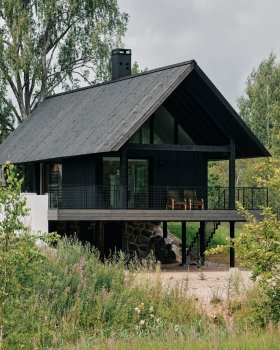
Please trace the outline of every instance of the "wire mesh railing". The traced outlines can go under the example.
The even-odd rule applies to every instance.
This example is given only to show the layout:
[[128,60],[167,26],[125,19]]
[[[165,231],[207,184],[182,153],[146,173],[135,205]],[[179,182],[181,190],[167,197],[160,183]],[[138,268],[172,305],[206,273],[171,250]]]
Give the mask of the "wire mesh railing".
[[[49,208],[72,209],[158,209],[181,210],[226,210],[230,209],[230,192],[229,188],[223,187],[212,187],[206,188],[196,187],[154,186],[144,187],[93,185],[84,185],[78,184],[66,185],[49,185]],[[239,187],[235,189],[235,197],[236,201],[240,201],[243,206],[248,209],[258,209],[262,206],[268,206],[268,189],[257,187]]]

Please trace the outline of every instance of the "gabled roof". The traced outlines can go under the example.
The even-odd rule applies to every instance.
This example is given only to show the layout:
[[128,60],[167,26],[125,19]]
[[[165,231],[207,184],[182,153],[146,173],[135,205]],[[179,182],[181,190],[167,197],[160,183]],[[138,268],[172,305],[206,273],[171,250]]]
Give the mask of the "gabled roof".
[[[155,111],[163,103],[173,96],[180,87],[180,98],[188,99],[187,90],[183,84],[193,81],[195,76],[208,94],[207,98],[214,99],[217,106],[213,106],[209,120],[213,124],[213,115],[217,107],[217,134],[219,132],[221,142],[232,137],[236,141],[237,153],[238,157],[254,157],[270,155],[267,151],[201,70],[194,60],[182,63],[154,70],[110,82],[51,96],[44,100],[39,106],[0,146],[0,164],[8,160],[14,163],[20,163],[115,151],[119,150],[122,146],[135,132]],[[203,129],[198,112],[196,122]],[[180,108],[181,119],[184,114]],[[221,116],[227,120],[219,120]],[[193,89],[190,84],[188,91]],[[200,144],[199,136],[196,143]],[[243,139],[238,140],[241,134]],[[222,110],[227,112],[223,115]],[[203,114],[207,115],[207,111]]]

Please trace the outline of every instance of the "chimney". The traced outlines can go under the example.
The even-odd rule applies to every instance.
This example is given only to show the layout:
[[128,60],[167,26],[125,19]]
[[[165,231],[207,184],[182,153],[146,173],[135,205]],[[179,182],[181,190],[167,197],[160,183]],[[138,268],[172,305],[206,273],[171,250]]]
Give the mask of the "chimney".
[[129,49],[121,49],[120,48],[112,50],[112,80],[131,75],[131,50]]

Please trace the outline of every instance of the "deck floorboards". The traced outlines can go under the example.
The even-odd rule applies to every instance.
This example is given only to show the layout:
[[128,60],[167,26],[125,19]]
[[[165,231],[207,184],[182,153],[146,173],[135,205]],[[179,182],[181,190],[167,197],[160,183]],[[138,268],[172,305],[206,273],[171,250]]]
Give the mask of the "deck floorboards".
[[[57,209],[48,209],[48,220],[55,221],[170,221],[168,222],[183,221],[195,222],[202,221],[214,221],[227,222],[231,221],[242,222],[246,221],[242,215],[235,210],[146,210],[136,209],[138,210],[130,209]],[[255,216],[257,220],[261,220],[260,210],[252,210],[251,213]]]

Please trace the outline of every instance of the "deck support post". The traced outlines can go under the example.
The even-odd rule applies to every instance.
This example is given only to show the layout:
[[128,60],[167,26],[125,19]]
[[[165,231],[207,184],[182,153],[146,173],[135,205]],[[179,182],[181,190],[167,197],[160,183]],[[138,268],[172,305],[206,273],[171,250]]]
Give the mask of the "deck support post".
[[168,233],[167,230],[167,222],[165,221],[163,221],[163,238],[167,238]]
[[182,260],[181,264],[182,266],[186,265],[186,256],[187,258],[186,251],[187,248],[186,243],[186,221],[182,221]]
[[235,208],[235,144],[232,139],[230,143],[230,150],[229,169],[229,209],[234,210]]
[[205,259],[205,223],[203,220],[201,223],[200,221],[199,235],[200,239],[199,240],[199,256],[200,260],[199,263],[203,265],[204,265]]
[[121,204],[121,208],[125,209],[127,208],[127,204],[128,182],[128,173],[127,166],[128,168],[127,160],[127,156],[126,149],[124,148],[122,148],[120,156],[120,188],[121,194],[120,192]]
[[231,242],[230,251],[230,268],[234,268],[235,266],[235,250],[233,246],[232,245],[232,239],[236,238],[235,237],[235,223],[236,222],[232,221],[230,223],[230,238]]

